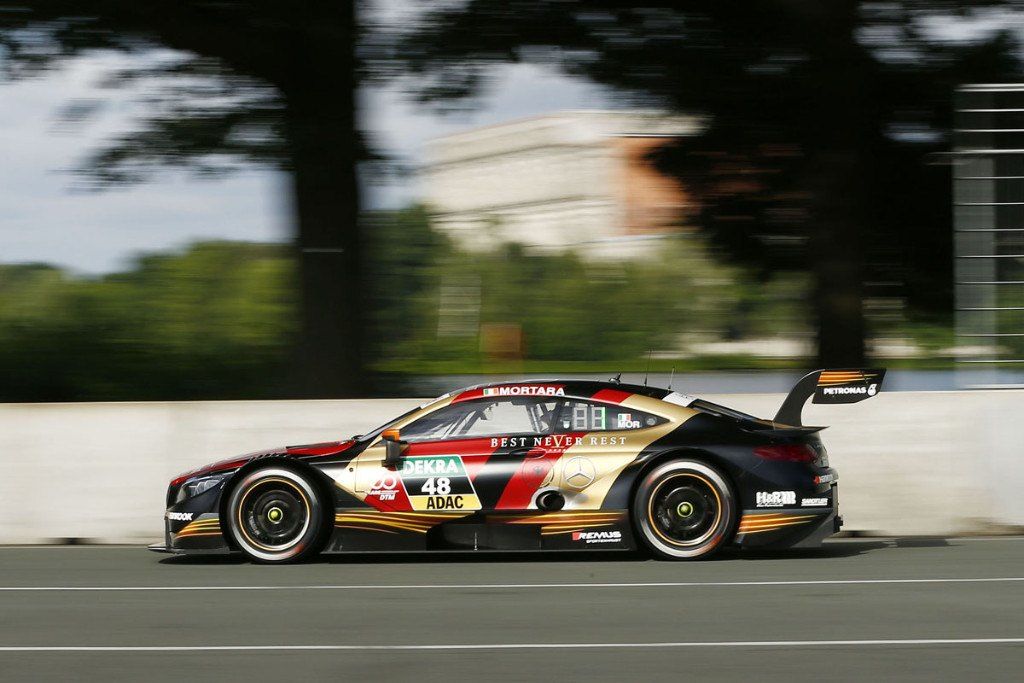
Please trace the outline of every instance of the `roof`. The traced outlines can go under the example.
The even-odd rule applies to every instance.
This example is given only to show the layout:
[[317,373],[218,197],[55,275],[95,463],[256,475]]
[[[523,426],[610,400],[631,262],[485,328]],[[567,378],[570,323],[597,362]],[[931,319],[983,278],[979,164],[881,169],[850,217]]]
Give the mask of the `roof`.
[[623,399],[628,395],[637,394],[657,399],[661,399],[670,394],[670,390],[658,387],[619,383],[613,380],[564,379],[557,378],[527,378],[522,380],[493,382],[470,386],[451,392],[455,401],[466,400],[488,395],[559,396],[567,395],[571,396],[602,399],[617,402]]

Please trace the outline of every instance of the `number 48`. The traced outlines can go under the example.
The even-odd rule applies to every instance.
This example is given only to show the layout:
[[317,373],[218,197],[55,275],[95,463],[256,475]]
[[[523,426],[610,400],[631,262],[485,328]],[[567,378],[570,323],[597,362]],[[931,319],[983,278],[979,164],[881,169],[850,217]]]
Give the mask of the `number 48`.
[[450,479],[446,477],[439,477],[437,478],[431,477],[421,486],[421,492],[430,495],[448,495],[451,491]]

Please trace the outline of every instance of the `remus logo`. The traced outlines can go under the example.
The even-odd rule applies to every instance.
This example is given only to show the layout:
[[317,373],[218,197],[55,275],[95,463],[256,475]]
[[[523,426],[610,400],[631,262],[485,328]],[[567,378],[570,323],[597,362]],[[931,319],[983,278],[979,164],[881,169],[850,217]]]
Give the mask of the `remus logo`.
[[620,531],[595,531],[591,532],[581,531],[572,532],[572,541],[577,542],[582,541],[588,544],[595,543],[601,543],[618,542],[622,540],[622,535]]

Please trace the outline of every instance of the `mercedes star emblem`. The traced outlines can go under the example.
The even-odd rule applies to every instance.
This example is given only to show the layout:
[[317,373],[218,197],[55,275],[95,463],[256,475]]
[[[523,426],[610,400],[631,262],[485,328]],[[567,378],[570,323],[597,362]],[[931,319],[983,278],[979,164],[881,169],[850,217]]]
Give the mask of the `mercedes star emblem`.
[[572,458],[566,462],[563,471],[564,480],[570,486],[577,489],[583,489],[592,483],[596,477],[595,467],[589,459],[577,456]]

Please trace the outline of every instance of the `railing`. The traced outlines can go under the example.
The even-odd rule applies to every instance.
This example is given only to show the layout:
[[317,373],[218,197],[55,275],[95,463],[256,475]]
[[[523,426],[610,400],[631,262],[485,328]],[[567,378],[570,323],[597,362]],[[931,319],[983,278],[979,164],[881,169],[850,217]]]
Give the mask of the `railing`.
[[956,93],[954,169],[954,265],[959,384],[965,388],[1024,388],[1024,273],[1024,84],[975,84],[962,86]]

